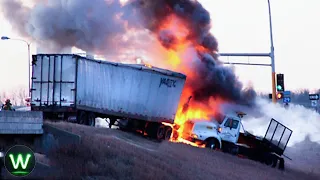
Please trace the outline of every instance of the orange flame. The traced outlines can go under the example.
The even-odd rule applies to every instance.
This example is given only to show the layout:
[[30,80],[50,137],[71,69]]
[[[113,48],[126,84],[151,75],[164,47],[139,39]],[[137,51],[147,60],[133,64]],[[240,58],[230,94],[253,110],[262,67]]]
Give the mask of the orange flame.
[[187,87],[183,90],[183,94],[181,98],[181,101],[178,108],[176,116],[175,115],[174,128],[173,134],[171,137],[170,141],[175,142],[179,142],[188,144],[193,146],[202,147],[201,145],[193,143],[182,138],[182,133],[184,130],[184,126],[186,121],[191,120],[207,120],[209,121],[215,114],[215,112],[219,109],[214,107],[215,103],[211,103],[211,106],[190,101],[187,105],[186,102],[187,96],[191,94],[191,88]]
[[[191,120],[209,120],[219,111],[218,106],[223,100],[218,98],[208,100],[209,102],[202,103],[196,102],[191,100],[187,105],[186,102],[189,96],[192,96],[193,88],[194,88],[187,83],[183,91],[177,112],[175,118],[174,125],[170,125],[167,123],[163,124],[174,128],[170,141],[184,143],[199,147],[203,147],[203,145],[199,145],[188,141],[182,138],[182,133],[184,129],[184,125],[186,121]],[[176,71],[186,74],[188,79],[194,78],[193,71],[190,65],[185,64],[186,60],[185,58],[193,58],[188,56],[184,57],[188,47],[192,43],[187,40],[189,31],[182,21],[178,19],[175,15],[171,15],[160,25],[159,32],[162,30],[168,30],[172,33],[174,33],[175,41],[170,45],[170,49],[166,49],[164,53],[166,57],[167,61],[166,62],[167,68]],[[207,49],[199,45],[193,48],[195,51],[203,53],[210,53]],[[191,61],[193,59],[187,59]],[[201,81],[201,79],[198,80]]]
[[152,65],[146,63],[146,64],[143,65],[147,67],[149,68],[152,68]]

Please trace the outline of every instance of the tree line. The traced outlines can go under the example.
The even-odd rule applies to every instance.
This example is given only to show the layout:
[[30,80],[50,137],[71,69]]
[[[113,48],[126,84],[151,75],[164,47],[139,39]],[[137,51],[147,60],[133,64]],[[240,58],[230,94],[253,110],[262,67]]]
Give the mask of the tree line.
[[[302,89],[300,90],[291,92],[291,102],[292,104],[296,104],[301,105],[307,108],[311,108],[311,101],[309,99],[309,94],[320,94],[320,89],[319,89],[316,91],[314,91],[310,92],[310,91],[306,89]],[[269,100],[269,94],[267,93],[261,93],[257,95],[261,97]],[[270,100],[271,102],[271,99]]]
[[4,102],[5,104],[6,99],[10,99],[11,102],[13,106],[24,106],[28,103],[24,100],[28,97],[28,93],[26,89],[27,88],[17,88],[10,91],[0,91],[0,104],[1,106]]
[[[24,106],[26,105],[26,101],[24,100],[28,97],[28,93],[26,89],[27,88],[17,88],[12,91],[8,92],[9,91],[1,91],[0,89],[0,100],[1,100],[0,104],[2,105],[5,101],[6,99],[10,99],[12,104],[15,106]],[[309,99],[309,97],[310,91],[306,89],[302,89],[297,91],[291,92],[291,103],[296,104],[302,105],[308,108],[311,107],[311,103]],[[263,98],[265,99],[269,99],[269,94],[267,93],[258,93],[258,96]],[[312,94],[320,94],[320,89],[315,92],[310,93]]]

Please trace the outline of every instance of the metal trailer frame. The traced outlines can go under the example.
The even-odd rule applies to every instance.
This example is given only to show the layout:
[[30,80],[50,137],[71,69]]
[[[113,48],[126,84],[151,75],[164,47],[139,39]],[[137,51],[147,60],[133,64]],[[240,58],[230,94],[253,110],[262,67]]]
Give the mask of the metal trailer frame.
[[[291,137],[293,131],[281,123],[276,120],[272,118],[270,122],[267,130],[265,136],[264,135],[263,141],[268,147],[270,149],[275,153],[280,156],[282,156],[284,152]],[[275,127],[273,127],[271,126],[275,125]],[[288,132],[289,134],[285,133]],[[283,135],[287,134],[286,135],[286,136]]]

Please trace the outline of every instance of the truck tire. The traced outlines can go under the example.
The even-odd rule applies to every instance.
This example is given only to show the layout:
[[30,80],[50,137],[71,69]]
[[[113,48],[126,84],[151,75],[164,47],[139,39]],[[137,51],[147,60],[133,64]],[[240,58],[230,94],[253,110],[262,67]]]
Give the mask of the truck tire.
[[95,119],[96,117],[94,113],[89,113],[87,120],[87,123],[85,123],[89,126],[90,126],[94,127],[95,125]]
[[230,153],[233,155],[238,155],[239,153],[239,147],[235,145],[233,145],[230,149]]
[[283,170],[284,170],[285,166],[284,168],[284,158],[279,158],[279,164],[278,169]]
[[278,159],[279,158],[275,155],[270,153],[265,153],[262,160],[263,160],[263,161],[267,166],[276,167]]
[[87,120],[87,114],[83,111],[79,111],[81,112],[78,112],[77,120],[78,124],[85,124]]
[[159,124],[157,128],[156,135],[157,140],[163,140],[165,136],[166,129],[164,125],[163,124]]
[[275,168],[277,165],[278,159],[279,158],[275,155],[273,153],[271,157],[272,161],[271,167]]
[[114,118],[109,118],[109,127],[111,130],[112,126],[113,125],[114,125],[116,121],[116,119]]
[[219,149],[219,142],[215,139],[211,138],[213,139],[208,139],[205,144],[205,147],[211,149],[215,150]]
[[172,128],[170,127],[166,127],[165,135],[164,139],[165,137],[165,140],[170,140],[172,132]]
[[267,156],[266,154],[264,161],[265,159],[265,163],[268,167],[269,166],[273,165],[273,158],[272,160],[273,157],[272,156],[268,154]]

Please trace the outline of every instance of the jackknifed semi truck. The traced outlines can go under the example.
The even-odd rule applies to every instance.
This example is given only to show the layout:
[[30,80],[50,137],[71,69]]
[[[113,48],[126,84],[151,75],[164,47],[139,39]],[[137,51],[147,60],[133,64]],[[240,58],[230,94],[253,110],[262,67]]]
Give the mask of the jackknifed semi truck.
[[92,59],[74,54],[37,54],[32,56],[32,77],[31,100],[31,111],[42,111],[44,118],[53,120],[60,119],[67,121],[91,126],[95,126],[95,118],[97,117],[109,119],[109,127],[118,121],[120,128],[140,131],[158,139],[169,139],[173,129],[162,124],[163,122],[173,124],[176,113],[182,92],[186,79],[186,75],[179,73],[159,68],[148,66],[141,64],[126,64]]

